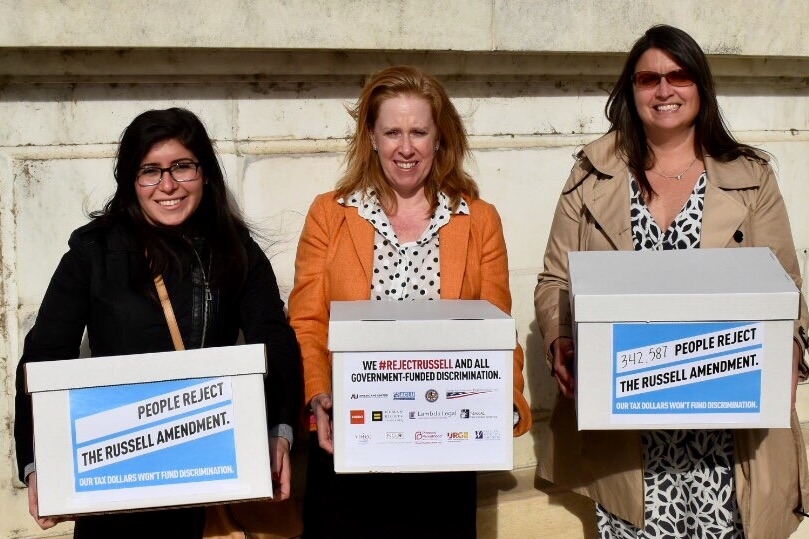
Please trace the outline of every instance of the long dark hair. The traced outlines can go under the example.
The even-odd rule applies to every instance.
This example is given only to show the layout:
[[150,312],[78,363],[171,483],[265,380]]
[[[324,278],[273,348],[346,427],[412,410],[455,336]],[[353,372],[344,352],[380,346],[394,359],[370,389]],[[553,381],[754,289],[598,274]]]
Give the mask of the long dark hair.
[[638,182],[647,200],[651,200],[653,193],[645,172],[654,165],[654,157],[647,143],[645,132],[634,101],[633,80],[636,65],[641,56],[650,49],[658,49],[668,53],[686,71],[694,77],[700,99],[700,109],[695,120],[695,150],[698,156],[705,152],[717,161],[728,162],[742,155],[760,160],[752,147],[739,143],[731,134],[722,116],[717,100],[714,80],[705,54],[695,40],[685,32],[669,25],[657,25],[651,27],[635,42],[626,59],[623,70],[611,92],[605,108],[605,114],[610,123],[609,132],[617,132],[616,149],[626,157],[631,171]]
[[[117,152],[114,174],[117,185],[115,193],[102,210],[91,213],[92,218],[131,225],[137,240],[146,253],[146,270],[153,277],[179,268],[180,263],[176,250],[177,241],[190,241],[194,237],[204,239],[213,258],[210,279],[213,284],[242,284],[247,272],[247,256],[244,239],[250,231],[228,190],[211,140],[202,122],[190,111],[179,107],[160,110],[149,110],[138,115],[123,132]],[[199,206],[186,222],[177,227],[168,227],[152,224],[146,218],[136,196],[136,175],[142,161],[154,145],[169,140],[176,140],[197,157],[205,183]]]
[[391,187],[386,180],[377,156],[371,144],[371,136],[381,104],[387,99],[400,96],[414,96],[425,99],[429,104],[438,132],[438,149],[435,154],[431,171],[424,188],[426,197],[432,208],[437,207],[439,190],[449,198],[451,208],[456,210],[462,196],[471,201],[479,197],[478,185],[464,169],[464,159],[471,155],[468,139],[462,120],[442,84],[434,77],[413,66],[401,65],[386,68],[372,76],[365,85],[355,106],[350,112],[356,123],[356,128],[350,139],[346,156],[347,170],[337,185],[337,196],[347,197],[358,190],[373,189],[380,194],[379,199],[387,211],[395,210],[396,198]]

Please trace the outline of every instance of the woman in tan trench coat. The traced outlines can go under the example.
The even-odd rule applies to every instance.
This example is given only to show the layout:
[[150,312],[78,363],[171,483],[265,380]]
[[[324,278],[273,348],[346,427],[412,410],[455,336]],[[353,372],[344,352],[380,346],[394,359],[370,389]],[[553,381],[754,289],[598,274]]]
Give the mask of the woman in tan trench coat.
[[[736,142],[722,121],[707,60],[697,43],[686,32],[663,25],[650,28],[634,45],[605,108],[611,125],[608,134],[583,148],[559,199],[535,295],[536,315],[560,391],[540,464],[541,476],[595,499],[600,538],[678,537],[770,539],[787,538],[799,525],[809,493],[806,456],[797,416],[792,409],[792,429],[632,431],[577,431],[574,404],[573,344],[567,278],[567,252],[587,250],[630,250],[769,246],[800,288],[801,280],[786,209],[766,154]],[[804,329],[809,322],[803,297],[795,326],[792,396],[806,366],[802,359],[806,346]]]

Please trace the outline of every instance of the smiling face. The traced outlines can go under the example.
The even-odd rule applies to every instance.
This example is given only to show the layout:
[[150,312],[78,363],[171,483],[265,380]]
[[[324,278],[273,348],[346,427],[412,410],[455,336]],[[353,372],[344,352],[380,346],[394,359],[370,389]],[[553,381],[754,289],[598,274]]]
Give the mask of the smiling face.
[[[202,169],[198,169],[196,179],[182,183],[176,182],[168,171],[162,173],[162,181],[157,185],[146,187],[139,185],[136,180],[135,186],[138,202],[146,218],[150,223],[166,226],[177,226],[185,222],[196,210],[199,206],[202,198],[204,185]],[[140,168],[147,167],[167,168],[176,163],[187,162],[197,162],[197,157],[176,139],[172,139],[154,144],[140,164]]]
[[423,192],[423,186],[431,171],[438,138],[438,130],[433,118],[429,102],[421,97],[410,95],[401,95],[388,98],[380,104],[376,120],[372,130],[371,137],[386,179],[400,199],[410,198]]
[[[672,86],[665,78],[661,78],[659,84],[649,88],[640,88],[633,86],[635,105],[647,136],[651,138],[668,137],[694,130],[694,123],[700,109],[700,98],[697,84],[685,86]],[[635,67],[634,72],[646,71],[666,73],[683,68],[669,54],[660,49],[652,48],[641,55]]]

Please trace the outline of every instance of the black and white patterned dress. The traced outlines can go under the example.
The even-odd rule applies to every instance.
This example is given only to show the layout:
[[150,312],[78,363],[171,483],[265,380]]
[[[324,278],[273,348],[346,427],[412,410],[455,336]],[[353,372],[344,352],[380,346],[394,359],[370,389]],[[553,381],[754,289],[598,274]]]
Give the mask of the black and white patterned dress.
[[[600,539],[743,539],[744,535],[735,492],[732,431],[727,430],[657,430],[642,432],[644,475],[645,526],[642,530],[612,514],[600,505],[595,505]],[[703,172],[686,204],[666,231],[661,230],[650,214],[636,181],[631,178],[631,221],[635,250],[661,250],[699,248],[707,175]]]

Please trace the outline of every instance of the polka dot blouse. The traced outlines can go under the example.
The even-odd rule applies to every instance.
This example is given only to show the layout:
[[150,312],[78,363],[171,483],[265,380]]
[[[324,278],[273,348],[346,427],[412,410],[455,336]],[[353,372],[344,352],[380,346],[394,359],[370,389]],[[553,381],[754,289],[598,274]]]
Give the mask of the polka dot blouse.
[[[375,228],[373,277],[370,284],[372,300],[431,300],[440,299],[440,270],[439,233],[440,228],[448,223],[453,213],[449,207],[449,199],[441,192],[438,196],[439,204],[428,225],[418,240],[406,243],[400,243],[373,190],[364,195],[360,192],[353,193],[347,200],[341,199],[337,201],[347,207],[356,207],[360,216],[369,221]],[[462,199],[455,213],[469,215],[469,207]]]

